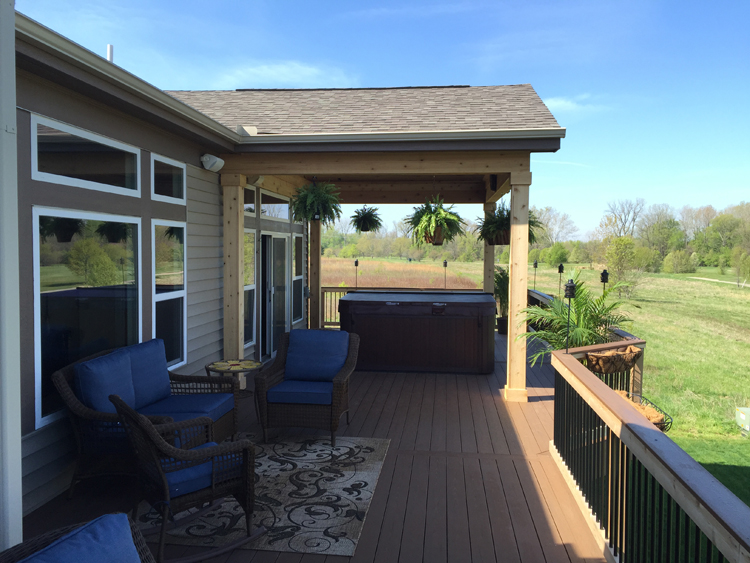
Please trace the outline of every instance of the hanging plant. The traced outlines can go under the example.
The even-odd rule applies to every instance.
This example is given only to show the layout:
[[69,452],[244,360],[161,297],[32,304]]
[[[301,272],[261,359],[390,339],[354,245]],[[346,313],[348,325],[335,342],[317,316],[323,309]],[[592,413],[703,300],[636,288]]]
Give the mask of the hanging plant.
[[437,246],[442,245],[444,241],[449,241],[459,235],[464,235],[463,226],[465,222],[458,214],[453,211],[453,206],[445,207],[438,194],[432,202],[428,200],[425,204],[414,208],[414,212],[404,219],[415,244],[420,245],[424,242],[430,243]]
[[312,221],[318,220],[328,225],[332,225],[335,221],[341,217],[341,211],[339,193],[334,184],[313,182],[297,189],[291,203],[294,220],[299,221],[305,220]]
[[498,332],[501,334],[507,334],[508,326],[509,294],[509,281],[510,283],[509,271],[498,266],[495,266],[494,279],[494,296],[498,305]]
[[[494,213],[489,214],[482,218],[477,219],[476,231],[479,240],[485,241],[490,245],[510,245],[510,239],[511,221],[510,208],[503,202],[501,202]],[[537,220],[533,212],[529,210],[529,244],[534,244],[536,241],[536,231],[544,226]]]
[[44,242],[49,237],[54,235],[59,243],[66,243],[71,241],[73,236],[82,232],[85,222],[81,219],[54,217],[40,217],[40,222],[39,226],[40,232],[40,236]]
[[125,240],[130,236],[131,226],[125,223],[111,222],[105,222],[97,227],[96,232],[99,235],[107,239],[108,243],[118,243]]
[[371,208],[364,204],[363,208],[356,210],[351,217],[351,225],[355,228],[358,233],[371,231],[374,232],[378,231],[382,226],[382,221],[377,208]]

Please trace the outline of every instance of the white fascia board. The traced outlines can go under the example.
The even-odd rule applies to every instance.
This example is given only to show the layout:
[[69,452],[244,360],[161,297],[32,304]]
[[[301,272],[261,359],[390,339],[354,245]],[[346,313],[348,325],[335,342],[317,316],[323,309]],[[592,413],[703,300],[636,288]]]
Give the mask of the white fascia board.
[[143,80],[119,67],[100,56],[16,11],[15,25],[16,37],[41,48],[63,60],[96,75],[124,90],[131,92],[143,99],[163,108],[172,113],[203,128],[232,143],[238,143],[241,139],[240,135]]
[[248,135],[242,135],[239,144],[322,143],[345,142],[382,142],[405,141],[446,141],[491,140],[534,139],[565,138],[566,128],[549,128],[547,129],[472,130],[400,132],[335,133],[268,134]]

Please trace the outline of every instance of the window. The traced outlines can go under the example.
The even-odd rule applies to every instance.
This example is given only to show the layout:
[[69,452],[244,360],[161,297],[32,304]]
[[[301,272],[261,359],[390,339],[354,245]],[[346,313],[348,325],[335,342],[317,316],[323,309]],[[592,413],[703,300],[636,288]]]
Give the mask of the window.
[[246,187],[243,192],[244,196],[244,211],[245,215],[250,216],[255,216],[255,189],[253,188]]
[[40,427],[62,416],[62,402],[50,379],[53,372],[75,361],[100,351],[134,344],[140,342],[140,295],[139,286],[140,258],[138,253],[140,222],[138,218],[72,211],[54,210],[35,207],[33,211],[34,309],[35,318],[36,424]]
[[169,203],[180,203],[185,204],[186,200],[186,164],[153,154],[151,155],[152,173],[152,187],[151,196],[153,200],[161,201]]
[[246,347],[255,344],[255,295],[256,282],[255,259],[255,232],[250,230],[245,230],[244,239],[244,343]]
[[136,148],[111,139],[36,115],[32,115],[31,124],[32,150],[32,179],[47,182],[116,193],[121,195],[140,196],[140,151]]
[[300,321],[303,317],[303,263],[304,259],[303,244],[303,236],[299,235],[294,235],[293,239],[294,243],[292,247],[292,322]]
[[164,340],[168,366],[177,367],[186,363],[187,337],[186,316],[185,235],[185,223],[159,220],[152,220],[152,260],[154,276],[153,289],[153,337]]
[[290,207],[289,198],[261,191],[261,214],[263,218],[288,222],[290,217]]

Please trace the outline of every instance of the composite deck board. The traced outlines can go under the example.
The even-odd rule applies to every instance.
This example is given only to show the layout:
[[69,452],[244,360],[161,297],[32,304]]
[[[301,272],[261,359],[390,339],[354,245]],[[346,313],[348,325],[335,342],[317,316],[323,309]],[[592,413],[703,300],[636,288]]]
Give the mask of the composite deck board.
[[[355,372],[350,383],[351,425],[342,418],[339,435],[387,438],[391,441],[354,557],[241,550],[208,559],[215,563],[326,563],[423,562],[428,563],[605,561],[548,450],[552,429],[554,373],[548,363],[528,369],[529,403],[506,403],[501,395],[505,382],[505,338],[497,339],[495,372],[489,375]],[[88,489],[100,494],[105,487],[81,487],[82,494],[70,501],[61,496],[25,519],[25,529],[30,536],[69,523],[92,519],[111,505],[113,510],[127,510],[130,501],[106,502],[96,496],[86,499]],[[260,438],[261,433],[255,417],[252,399],[242,399],[240,422],[242,429]],[[307,435],[328,436],[326,431],[296,428],[272,430],[268,438]],[[169,558],[205,553],[206,548],[167,544],[166,553]]]

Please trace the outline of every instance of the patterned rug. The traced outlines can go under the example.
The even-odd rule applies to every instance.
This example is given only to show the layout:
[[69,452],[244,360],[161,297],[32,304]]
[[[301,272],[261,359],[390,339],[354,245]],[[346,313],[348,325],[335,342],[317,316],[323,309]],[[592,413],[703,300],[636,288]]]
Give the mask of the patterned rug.
[[[337,437],[337,447],[332,450],[329,439],[302,436],[270,444],[256,444],[256,473],[259,477],[256,484],[253,526],[264,526],[269,532],[257,540],[245,545],[243,549],[350,556],[354,554],[390,441],[381,439],[349,437]],[[242,509],[231,496],[226,502],[183,526],[168,531],[167,543],[207,546],[221,546],[245,536],[245,517]],[[160,526],[156,513],[143,505],[138,519],[141,529],[146,532]]]

